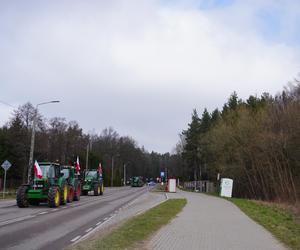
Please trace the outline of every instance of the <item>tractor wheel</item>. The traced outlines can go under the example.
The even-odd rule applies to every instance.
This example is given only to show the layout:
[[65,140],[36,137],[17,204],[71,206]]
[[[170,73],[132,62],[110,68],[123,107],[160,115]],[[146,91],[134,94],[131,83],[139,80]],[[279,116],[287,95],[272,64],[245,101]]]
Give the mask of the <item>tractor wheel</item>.
[[102,182],[101,187],[100,195],[103,195],[104,191],[104,186]]
[[66,182],[62,182],[61,188],[60,199],[61,205],[65,205],[67,203],[68,197],[68,186]]
[[35,199],[31,199],[28,201],[30,205],[37,206],[39,205],[39,200]]
[[81,191],[81,187],[80,182],[76,181],[75,184],[74,197],[74,201],[79,201],[80,199]]
[[18,207],[21,208],[28,207],[29,203],[28,202],[26,193],[28,189],[28,186],[23,185],[19,187],[17,191],[16,199]]
[[100,185],[98,184],[100,183],[95,183],[94,186],[94,196],[99,196],[101,189]]
[[60,204],[60,196],[61,198],[60,194],[59,189],[57,186],[53,186],[49,188],[48,195],[48,203],[49,207],[58,207]]
[[74,198],[74,189],[71,185],[69,188],[68,195],[69,193],[67,201],[68,202],[70,203],[73,202]]

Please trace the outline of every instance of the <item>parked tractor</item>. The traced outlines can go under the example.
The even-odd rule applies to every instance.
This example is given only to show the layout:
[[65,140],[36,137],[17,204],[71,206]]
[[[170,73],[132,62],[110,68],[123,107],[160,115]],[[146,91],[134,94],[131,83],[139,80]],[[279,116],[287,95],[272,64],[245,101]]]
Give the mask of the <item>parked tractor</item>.
[[94,196],[102,195],[104,191],[104,187],[102,175],[99,170],[93,169],[95,170],[89,170],[84,172],[84,177],[82,187],[82,195],[88,195],[89,190],[90,191],[94,191]]
[[63,173],[63,180],[64,178],[68,185],[68,195],[67,202],[79,201],[80,199],[81,189],[81,185],[77,175],[74,167],[72,166],[62,166],[61,173]]
[[60,205],[64,205],[67,203],[68,195],[68,184],[65,178],[63,177],[64,173],[61,173],[61,166],[56,163],[43,162],[38,164],[42,172],[42,176],[43,177],[39,178],[35,176],[33,180],[28,184],[21,185],[18,189],[16,199],[18,207],[22,208],[31,205],[38,205],[42,202],[47,202],[49,207],[57,207]]

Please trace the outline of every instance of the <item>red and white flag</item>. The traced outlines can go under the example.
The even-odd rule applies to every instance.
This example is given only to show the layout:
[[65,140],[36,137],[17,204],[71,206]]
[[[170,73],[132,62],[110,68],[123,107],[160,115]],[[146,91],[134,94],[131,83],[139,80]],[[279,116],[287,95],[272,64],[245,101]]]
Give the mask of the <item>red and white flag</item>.
[[80,167],[79,158],[77,155],[77,159],[75,167],[77,173],[78,172],[80,171]]
[[43,176],[43,174],[41,169],[37,161],[35,161],[34,166],[34,172],[35,176],[39,178],[40,180]]
[[102,167],[101,163],[99,163],[98,172],[99,170],[99,175],[102,176]]

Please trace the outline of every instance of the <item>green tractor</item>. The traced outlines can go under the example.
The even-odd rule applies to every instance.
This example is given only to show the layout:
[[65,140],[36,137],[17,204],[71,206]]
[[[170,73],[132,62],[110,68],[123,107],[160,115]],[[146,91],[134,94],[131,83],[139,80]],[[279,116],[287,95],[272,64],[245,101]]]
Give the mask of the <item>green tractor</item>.
[[134,187],[142,187],[144,184],[143,178],[140,176],[136,176],[132,178],[131,182],[131,186]]
[[88,192],[93,190],[94,192],[94,196],[103,195],[104,189],[104,187],[102,175],[101,171],[94,169],[93,170],[89,170],[84,172],[84,176],[82,188],[82,195],[88,195]]
[[80,200],[81,189],[81,185],[77,175],[73,166],[62,166],[61,171],[62,174],[63,172],[63,178],[68,184],[68,197],[67,201],[69,202],[78,201]]
[[16,199],[18,207],[22,208],[31,205],[39,205],[40,202],[47,202],[49,207],[57,207],[60,205],[66,205],[68,198],[68,184],[65,178],[63,178],[64,173],[61,173],[61,166],[56,163],[43,162],[38,164],[42,172],[41,178],[35,177],[29,184],[25,184],[20,186],[17,191]]

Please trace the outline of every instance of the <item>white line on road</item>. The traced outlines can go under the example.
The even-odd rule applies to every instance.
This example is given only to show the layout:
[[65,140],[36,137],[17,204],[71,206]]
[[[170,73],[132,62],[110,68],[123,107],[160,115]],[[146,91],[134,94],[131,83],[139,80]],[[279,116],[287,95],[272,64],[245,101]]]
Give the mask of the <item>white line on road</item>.
[[1,226],[7,225],[10,224],[17,222],[23,221],[27,219],[36,217],[36,215],[30,215],[26,216],[18,218],[5,221],[1,222],[0,225]]
[[104,221],[105,221],[109,218],[107,216],[105,219],[104,217]]
[[39,215],[47,214],[49,212],[40,212]]
[[102,221],[101,221],[97,223],[96,224],[97,227],[99,225],[102,224]]
[[58,208],[57,208],[50,211],[54,212],[58,210]]
[[71,242],[73,242],[72,246],[73,245],[74,245],[79,242],[85,239],[90,235],[94,233],[96,231],[101,227],[103,226],[111,220],[114,216],[109,217],[106,221],[105,221],[102,223],[101,223],[90,231],[81,237],[80,237],[77,239]]
[[90,228],[85,231],[87,233],[93,229],[91,226]]
[[78,240],[81,236],[82,235],[79,235],[77,236],[70,241],[73,242],[74,242]]

